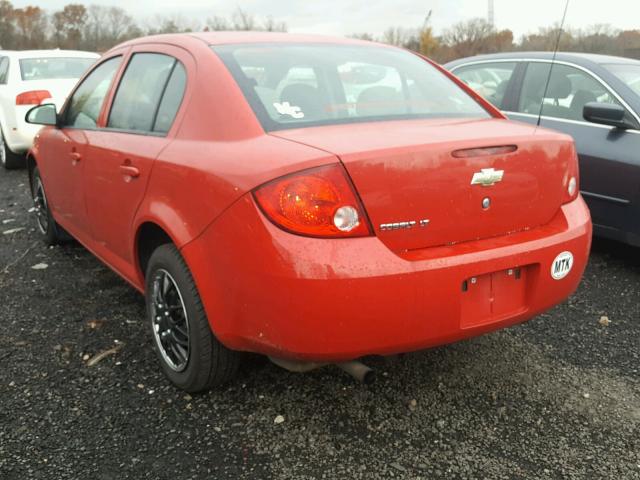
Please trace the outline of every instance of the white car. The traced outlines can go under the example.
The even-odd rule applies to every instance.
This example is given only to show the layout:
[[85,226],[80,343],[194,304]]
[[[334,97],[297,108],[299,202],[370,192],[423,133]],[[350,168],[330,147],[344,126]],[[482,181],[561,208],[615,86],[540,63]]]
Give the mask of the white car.
[[95,62],[99,55],[91,52],[59,50],[5,51],[0,50],[0,163],[6,168],[18,168],[24,164],[24,153],[31,147],[35,134],[40,130],[38,126],[27,124],[24,120],[26,112],[34,106],[43,103],[54,103],[60,109],[66,98],[78,80],[91,65]]

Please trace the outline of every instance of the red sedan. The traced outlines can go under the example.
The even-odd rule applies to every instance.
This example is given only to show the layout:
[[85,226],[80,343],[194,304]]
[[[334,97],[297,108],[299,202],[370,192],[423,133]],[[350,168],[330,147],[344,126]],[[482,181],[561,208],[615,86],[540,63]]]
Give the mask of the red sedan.
[[242,350],[264,354],[290,369],[304,370],[324,363],[341,363],[369,354],[387,355],[440,345],[522,322],[562,301],[576,289],[587,261],[591,235],[590,215],[579,193],[576,154],[570,137],[507,120],[501,113],[434,63],[405,50],[354,40],[267,33],[206,33],[150,37],[128,42],[112,49],[84,76],[59,114],[52,105],[37,106],[27,114],[30,122],[44,124],[28,160],[39,229],[49,245],[71,235],[146,296],[149,325],[163,370],[178,387],[196,392],[226,381],[235,373]]

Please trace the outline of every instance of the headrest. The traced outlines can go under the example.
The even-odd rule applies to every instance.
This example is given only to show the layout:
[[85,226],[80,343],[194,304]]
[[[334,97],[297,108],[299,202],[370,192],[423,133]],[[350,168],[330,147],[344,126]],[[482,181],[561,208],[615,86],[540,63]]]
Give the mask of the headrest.
[[546,96],[546,98],[563,99],[567,97],[571,94],[572,86],[571,80],[569,79],[567,75],[552,75],[549,84]]

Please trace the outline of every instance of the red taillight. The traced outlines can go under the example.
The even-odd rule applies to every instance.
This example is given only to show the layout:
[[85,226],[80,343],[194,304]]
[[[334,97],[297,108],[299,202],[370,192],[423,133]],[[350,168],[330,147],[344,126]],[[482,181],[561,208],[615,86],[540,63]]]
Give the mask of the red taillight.
[[16,105],[39,105],[43,101],[51,98],[50,92],[46,90],[35,90],[33,91],[24,92],[16,96]]
[[341,165],[337,164],[307,170],[276,179],[254,190],[254,196],[259,206],[268,218],[276,225],[290,232],[308,236],[337,238],[344,237],[358,237],[371,235],[371,230],[363,208],[346,173]]

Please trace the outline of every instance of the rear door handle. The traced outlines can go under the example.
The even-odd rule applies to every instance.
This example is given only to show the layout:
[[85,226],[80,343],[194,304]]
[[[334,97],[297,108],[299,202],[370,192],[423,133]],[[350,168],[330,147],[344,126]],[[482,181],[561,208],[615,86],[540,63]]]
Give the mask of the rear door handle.
[[140,172],[138,168],[130,165],[120,165],[120,170],[123,175],[128,177],[135,178],[136,178],[140,176]]
[[70,157],[74,165],[78,163],[82,158],[81,154],[75,151],[73,151],[70,153]]

